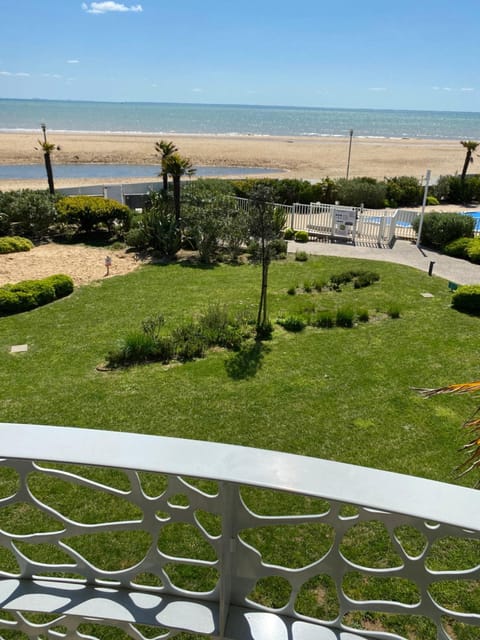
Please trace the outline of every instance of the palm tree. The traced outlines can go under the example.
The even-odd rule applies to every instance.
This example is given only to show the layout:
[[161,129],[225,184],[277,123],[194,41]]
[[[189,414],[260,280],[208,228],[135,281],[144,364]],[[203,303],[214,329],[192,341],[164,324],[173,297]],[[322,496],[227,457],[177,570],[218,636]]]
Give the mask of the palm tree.
[[466,149],[466,155],[461,175],[461,180],[464,181],[466,176],[467,171],[469,164],[473,162],[473,152],[476,150],[480,143],[473,141],[461,141],[461,145]]
[[161,164],[162,170],[160,174],[163,180],[163,187],[165,193],[168,188],[168,173],[165,169],[164,165],[167,157],[173,154],[178,152],[178,149],[172,141],[161,140],[155,143],[155,150],[161,154]]
[[170,174],[173,180],[173,187],[174,207],[176,220],[178,227],[180,222],[180,191],[181,187],[180,182],[182,176],[186,175],[190,176],[194,174],[196,170],[193,166],[189,158],[182,156],[177,152],[173,152],[165,157],[163,162],[162,169],[167,175]]
[[50,194],[54,195],[55,192],[54,187],[54,183],[53,174],[50,155],[53,150],[61,148],[55,145],[48,142],[46,135],[46,125],[41,123],[41,128],[43,132],[43,141],[39,140],[38,142],[40,146],[44,153],[44,158],[47,177],[49,189]]
[[[461,447],[468,455],[467,459],[455,469],[459,477],[464,475],[475,469],[480,470],[480,418],[477,417],[480,411],[479,406],[474,413],[468,420],[464,422],[463,427],[469,431],[469,438],[473,438],[469,442]],[[415,389],[424,397],[429,397],[441,394],[458,394],[480,392],[480,381],[471,382],[451,385],[434,389]],[[480,480],[476,483],[476,488],[480,488]]]

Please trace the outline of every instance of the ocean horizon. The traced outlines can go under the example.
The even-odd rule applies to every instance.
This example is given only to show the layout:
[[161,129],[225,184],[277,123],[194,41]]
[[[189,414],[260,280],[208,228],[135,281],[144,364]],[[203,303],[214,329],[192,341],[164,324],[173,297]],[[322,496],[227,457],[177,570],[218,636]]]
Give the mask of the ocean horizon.
[[229,105],[183,103],[123,102],[105,102],[34,99],[0,99],[0,132],[39,132],[41,123],[45,123],[50,132],[81,133],[176,135],[174,134],[233,136],[245,135],[254,136],[349,137],[351,129],[356,138],[460,140],[480,140],[480,112],[389,110],[289,106]]

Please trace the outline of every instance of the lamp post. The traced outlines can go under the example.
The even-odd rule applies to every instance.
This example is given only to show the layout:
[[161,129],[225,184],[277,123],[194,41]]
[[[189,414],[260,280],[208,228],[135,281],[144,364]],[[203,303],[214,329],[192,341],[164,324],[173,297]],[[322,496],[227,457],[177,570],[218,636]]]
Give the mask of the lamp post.
[[421,214],[419,226],[418,230],[416,246],[419,247],[420,243],[421,235],[423,224],[425,208],[427,199],[429,184],[431,173],[430,168],[426,172],[425,181],[424,192],[422,204]]
[[351,153],[352,141],[353,133],[353,129],[350,129],[349,136],[349,143],[348,156],[347,165],[346,178],[348,181],[349,175],[350,161]]

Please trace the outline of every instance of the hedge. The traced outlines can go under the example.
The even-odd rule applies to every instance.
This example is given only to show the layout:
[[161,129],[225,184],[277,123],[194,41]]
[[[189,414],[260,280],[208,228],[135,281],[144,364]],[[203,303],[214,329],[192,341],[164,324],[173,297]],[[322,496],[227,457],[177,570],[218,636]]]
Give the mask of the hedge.
[[0,237],[0,254],[14,253],[17,252],[28,251],[34,247],[33,243],[29,239],[18,236],[6,236],[4,237]]
[[27,280],[14,284],[6,284],[0,288],[0,316],[10,315],[30,310],[49,303],[55,300],[69,295],[73,290],[73,280],[67,275],[61,274],[57,274],[40,280]]
[[116,224],[120,224],[126,229],[128,229],[131,215],[130,209],[115,200],[96,196],[69,196],[59,200],[57,204],[57,210],[60,219],[70,224],[78,225],[79,229],[88,232],[99,225],[105,225],[110,232]]
[[[460,213],[440,212],[432,212],[424,216],[420,242],[424,245],[434,247],[442,247],[461,237],[473,237],[475,222],[472,217]],[[418,233],[420,219],[418,217],[411,222],[414,230]]]
[[480,285],[465,285],[458,288],[454,293],[452,297],[452,307],[456,310],[474,315],[480,315]]

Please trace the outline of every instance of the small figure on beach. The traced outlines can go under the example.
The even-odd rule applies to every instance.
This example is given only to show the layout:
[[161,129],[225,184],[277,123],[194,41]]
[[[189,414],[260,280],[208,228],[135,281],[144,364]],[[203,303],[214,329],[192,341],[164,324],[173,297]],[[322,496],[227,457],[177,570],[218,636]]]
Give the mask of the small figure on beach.
[[105,277],[109,276],[109,271],[112,264],[112,260],[110,256],[107,255],[105,258],[105,262],[106,272],[104,276]]

